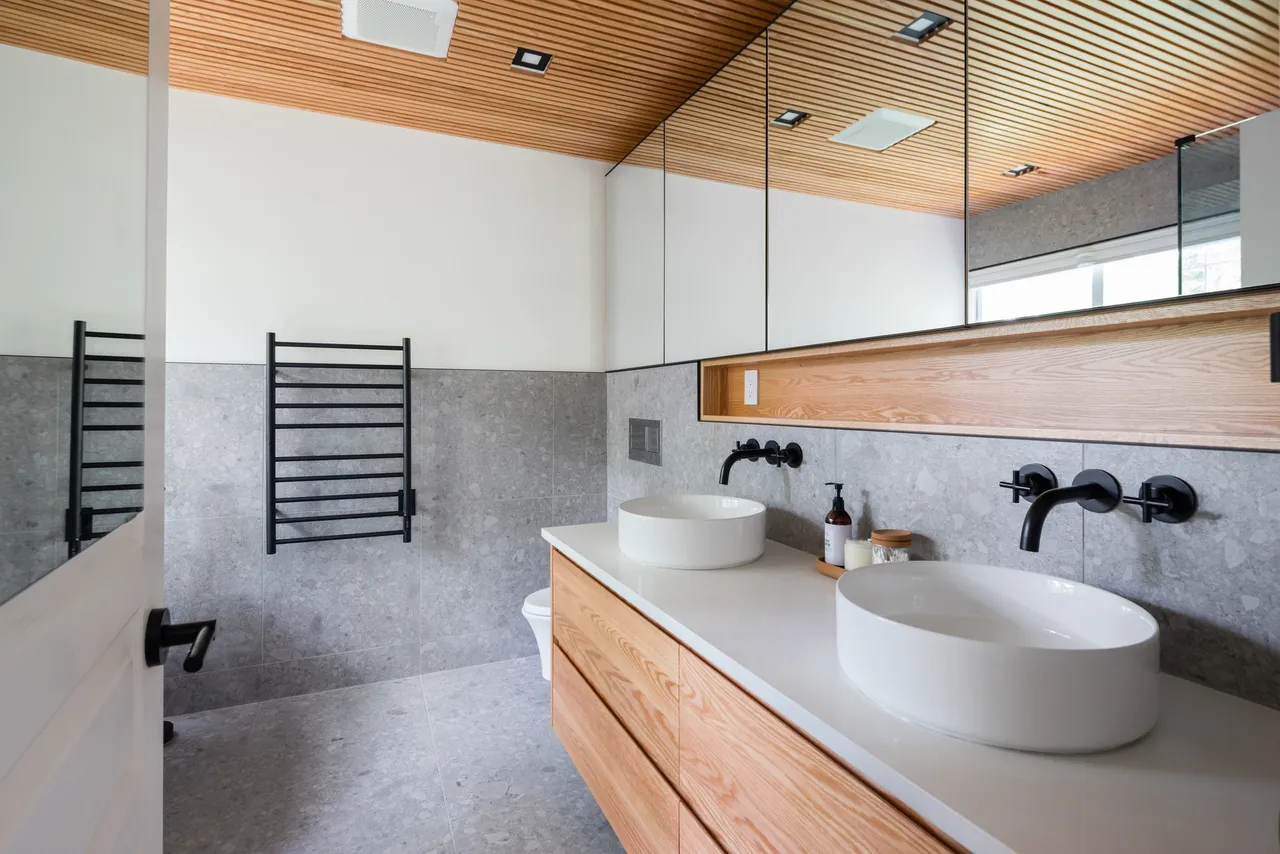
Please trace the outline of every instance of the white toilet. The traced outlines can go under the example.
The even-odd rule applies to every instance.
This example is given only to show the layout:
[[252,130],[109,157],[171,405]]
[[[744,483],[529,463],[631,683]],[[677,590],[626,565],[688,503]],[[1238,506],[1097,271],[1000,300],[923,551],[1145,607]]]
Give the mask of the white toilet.
[[531,594],[526,598],[521,612],[532,627],[540,654],[544,679],[550,681],[551,633],[551,588],[544,588]]

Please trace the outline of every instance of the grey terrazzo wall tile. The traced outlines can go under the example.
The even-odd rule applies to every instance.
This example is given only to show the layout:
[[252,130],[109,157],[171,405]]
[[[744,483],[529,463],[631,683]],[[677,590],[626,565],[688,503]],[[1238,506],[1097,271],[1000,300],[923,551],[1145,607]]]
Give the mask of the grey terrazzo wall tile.
[[389,537],[288,545],[264,561],[264,660],[269,662],[409,643],[417,640],[418,558],[417,547]]
[[497,629],[425,640],[421,645],[421,672],[425,674],[520,658],[538,653],[535,637],[529,624],[519,614],[509,618],[509,625]]
[[240,668],[197,673],[165,678],[164,714],[169,715],[179,715],[258,702],[261,698],[262,666]]
[[419,645],[414,643],[346,652],[294,660],[269,662],[262,667],[262,699],[267,700],[405,678],[421,673],[421,655]]
[[1280,455],[1274,454],[1097,445],[1085,447],[1087,465],[1110,470],[1133,496],[1144,479],[1161,474],[1180,476],[1197,490],[1201,508],[1191,520],[1183,524],[1142,523],[1134,507],[1125,506],[1107,515],[1088,514],[1085,523],[1085,581],[1122,594],[1150,608],[1162,623],[1162,663],[1168,671],[1280,709],[1280,526]]
[[58,429],[59,386],[71,362],[65,359],[4,356],[0,360],[0,533],[41,532],[61,530],[63,497],[56,491],[58,458],[67,442],[65,432]]
[[420,502],[494,500],[550,495],[552,479],[552,445],[553,375],[540,373],[480,371],[415,371],[415,481]]
[[596,523],[606,521],[607,513],[605,501],[606,497],[603,493],[597,494],[569,496],[558,496],[554,498],[551,525],[558,526]]
[[36,533],[0,533],[0,603],[5,602],[51,572],[60,564],[65,553],[65,545],[61,536],[54,532]]
[[553,494],[558,496],[604,493],[607,479],[605,375],[596,373],[561,373],[553,376],[554,412],[553,439]]
[[166,367],[166,517],[173,520],[225,516],[256,516],[262,513],[263,475],[265,367],[258,365],[171,364]]
[[1054,471],[1061,483],[1068,483],[1082,469],[1080,444],[1071,443],[868,432],[840,431],[837,440],[840,450],[840,479],[846,483],[849,511],[862,538],[875,528],[906,528],[914,532],[913,554],[919,558],[967,561],[1013,567],[1081,580],[1082,509],[1073,504],[1060,507],[1048,516],[1039,553],[1022,552],[1018,545],[1027,503],[1012,504],[1010,493],[997,485],[1023,464],[1040,462]]
[[551,518],[551,498],[506,501],[476,502],[463,504],[439,503],[420,509],[421,539],[423,554],[421,621],[423,641],[516,626],[525,596],[546,585],[549,572],[546,545],[539,533]]
[[[176,622],[217,619],[216,642],[210,645],[204,666],[205,672],[262,664],[263,634],[263,576],[262,523],[255,518],[221,518],[196,520],[165,520],[165,600]],[[172,676],[181,675],[181,656],[173,654],[166,663],[166,672]]]

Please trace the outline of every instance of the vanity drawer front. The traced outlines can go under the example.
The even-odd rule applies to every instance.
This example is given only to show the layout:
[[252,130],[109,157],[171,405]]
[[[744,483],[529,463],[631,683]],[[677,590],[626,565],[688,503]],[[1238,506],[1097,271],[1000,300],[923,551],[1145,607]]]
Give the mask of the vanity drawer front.
[[674,783],[678,774],[679,666],[679,644],[561,554],[552,550],[552,633],[564,652],[662,772]]
[[687,649],[681,652],[682,695],[680,709],[681,744],[680,789],[684,798],[729,854],[847,854],[851,852],[919,852],[946,854],[950,848]]
[[689,809],[682,802],[679,806],[679,854],[724,854],[724,852]]
[[670,854],[679,850],[680,828],[680,802],[674,790],[600,699],[558,646],[552,644],[552,723],[554,729],[628,854]]

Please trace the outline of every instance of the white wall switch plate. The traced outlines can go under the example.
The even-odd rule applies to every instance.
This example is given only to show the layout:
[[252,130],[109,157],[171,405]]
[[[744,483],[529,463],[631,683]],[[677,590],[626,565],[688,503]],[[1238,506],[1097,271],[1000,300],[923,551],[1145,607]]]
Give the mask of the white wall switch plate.
[[745,405],[758,405],[759,401],[758,370],[746,370],[744,373],[744,401]]

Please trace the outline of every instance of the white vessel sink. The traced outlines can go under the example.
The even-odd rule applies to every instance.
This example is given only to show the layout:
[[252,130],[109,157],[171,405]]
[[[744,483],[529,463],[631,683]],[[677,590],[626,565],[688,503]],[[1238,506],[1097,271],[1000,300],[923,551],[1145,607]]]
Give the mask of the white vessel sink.
[[619,547],[625,556],[647,565],[684,569],[714,569],[732,567],[752,562],[763,554],[765,539],[765,506],[757,501],[710,495],[664,495],[635,499],[620,504],[618,523]]
[[957,563],[921,561],[871,566],[846,573],[837,584],[837,644],[842,669],[863,693],[890,711],[922,725],[960,738],[1003,747],[1058,753],[1101,751],[1133,742],[1154,728],[1158,714],[1158,624],[1145,610],[1123,598],[1087,585],[1023,571]]

